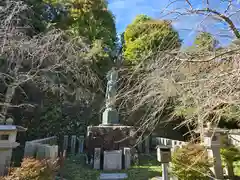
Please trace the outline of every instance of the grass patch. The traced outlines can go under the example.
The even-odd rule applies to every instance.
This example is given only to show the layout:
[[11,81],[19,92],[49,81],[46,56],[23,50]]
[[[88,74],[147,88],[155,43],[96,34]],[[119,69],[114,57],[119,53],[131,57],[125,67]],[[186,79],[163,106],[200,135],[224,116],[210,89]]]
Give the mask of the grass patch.
[[[65,162],[64,168],[62,172],[63,176],[68,180],[97,180],[102,172],[104,172],[104,171],[92,169],[90,166],[85,165],[85,162],[84,155],[76,155],[78,156],[73,156],[68,158]],[[128,180],[145,180],[150,179],[156,176],[161,176],[161,168],[160,163],[158,163],[155,156],[153,155],[141,155],[139,158],[139,165],[132,166],[131,168],[127,170],[122,170],[117,172],[127,173],[128,177]]]

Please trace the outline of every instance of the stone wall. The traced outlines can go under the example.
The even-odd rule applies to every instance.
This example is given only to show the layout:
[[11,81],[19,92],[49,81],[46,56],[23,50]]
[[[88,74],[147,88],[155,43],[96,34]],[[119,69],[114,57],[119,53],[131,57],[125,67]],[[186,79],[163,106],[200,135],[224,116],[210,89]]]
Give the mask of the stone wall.
[[229,143],[235,146],[240,148],[240,130],[230,130],[228,135]]

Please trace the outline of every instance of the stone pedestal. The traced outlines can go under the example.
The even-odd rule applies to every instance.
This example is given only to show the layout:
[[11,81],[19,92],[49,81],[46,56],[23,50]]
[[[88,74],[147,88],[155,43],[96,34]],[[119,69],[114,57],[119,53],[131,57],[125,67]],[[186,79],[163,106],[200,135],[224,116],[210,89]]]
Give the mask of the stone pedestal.
[[89,153],[93,154],[94,148],[101,148],[102,151],[106,151],[123,149],[125,147],[133,147],[135,144],[135,138],[129,135],[134,133],[131,132],[134,132],[134,127],[130,126],[107,126],[101,125],[99,126],[89,126],[87,132],[87,139],[86,143],[87,149]]
[[112,151],[104,151],[104,155],[103,170],[121,170],[122,168],[122,150],[114,150]]
[[102,115],[102,123],[106,125],[109,124],[118,124],[119,122],[119,117],[118,113],[116,109],[107,108],[107,110],[106,108]]
[[[131,161],[131,157],[130,148],[134,147],[135,143],[136,143],[135,138],[136,137],[132,137],[135,131],[134,127],[130,126],[111,126],[101,125],[99,126],[89,126],[87,132],[87,137],[86,144],[88,155],[89,156],[94,156],[94,162],[95,160],[96,154],[96,150],[103,152],[103,162],[100,162],[100,166],[101,168],[103,163],[103,169],[109,170],[111,169],[118,170],[120,166],[122,170],[122,158],[123,154],[126,154],[126,157],[125,162],[127,163],[126,167],[128,168],[130,165]],[[99,168],[99,165],[94,164],[94,168],[97,169]],[[113,162],[110,162],[110,160],[113,160]],[[97,164],[99,164],[99,161],[97,161]],[[111,163],[114,163],[113,166]],[[107,165],[110,163],[111,165]],[[119,163],[121,163],[121,167],[120,165]],[[126,148],[125,150],[123,149]]]

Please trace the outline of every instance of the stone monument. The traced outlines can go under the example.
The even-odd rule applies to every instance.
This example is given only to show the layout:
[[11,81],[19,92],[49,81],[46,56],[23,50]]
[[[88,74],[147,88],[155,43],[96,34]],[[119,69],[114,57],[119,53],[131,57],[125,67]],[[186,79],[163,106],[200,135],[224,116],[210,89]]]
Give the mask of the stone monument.
[[106,94],[105,99],[106,97],[106,105],[105,110],[103,113],[102,120],[102,124],[105,125],[114,125],[119,124],[119,118],[118,113],[115,106],[116,99],[117,87],[118,73],[115,67],[108,72],[107,77],[108,82],[107,83]]
[[87,149],[89,157],[93,158],[94,169],[115,170],[119,170],[123,168],[127,168],[130,166],[129,163],[130,154],[126,153],[129,149],[135,145],[135,138],[133,137],[134,133],[134,127],[130,126],[125,126],[120,124],[118,112],[116,108],[116,96],[117,92],[118,72],[116,65],[107,74],[107,83],[105,99],[106,103],[105,104],[105,109],[102,115],[102,123],[98,126],[89,126],[87,130]]

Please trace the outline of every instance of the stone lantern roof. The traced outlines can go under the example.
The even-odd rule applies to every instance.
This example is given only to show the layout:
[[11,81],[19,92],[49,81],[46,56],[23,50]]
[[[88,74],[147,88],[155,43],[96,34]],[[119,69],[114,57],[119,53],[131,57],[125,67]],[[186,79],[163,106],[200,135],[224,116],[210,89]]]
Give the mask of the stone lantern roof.
[[13,125],[0,125],[0,131],[14,131],[21,132],[25,132],[27,129],[21,126]]

